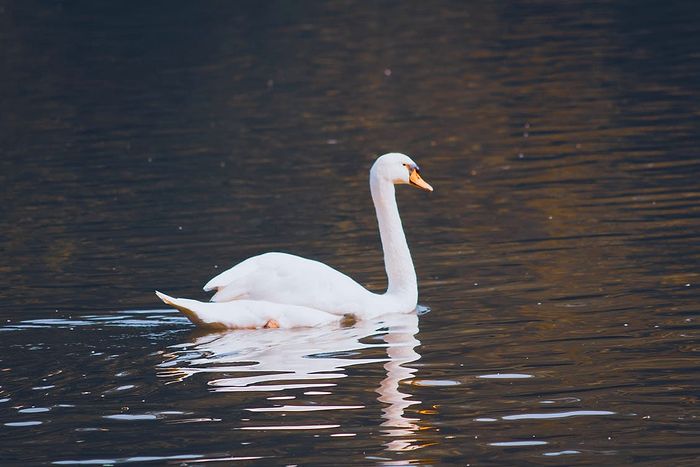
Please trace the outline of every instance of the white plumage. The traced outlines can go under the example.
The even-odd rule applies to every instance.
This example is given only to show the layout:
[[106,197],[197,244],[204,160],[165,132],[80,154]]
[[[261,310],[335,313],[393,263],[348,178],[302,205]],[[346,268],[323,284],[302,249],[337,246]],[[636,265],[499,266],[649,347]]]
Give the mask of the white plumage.
[[388,290],[383,294],[372,293],[346,275],[322,263],[289,254],[274,252],[252,257],[211,279],[204,287],[204,291],[215,291],[210,304],[187,299],[178,299],[156,292],[160,299],[183,312],[194,324],[207,327],[230,328],[291,327],[312,326],[338,321],[346,314],[358,319],[369,318],[388,313],[406,313],[415,309],[417,302],[417,282],[412,260],[403,230],[395,198],[394,184],[411,184],[430,192],[433,188],[420,177],[418,166],[406,154],[390,153],[378,158],[370,170],[370,188],[377,216],[388,280]]

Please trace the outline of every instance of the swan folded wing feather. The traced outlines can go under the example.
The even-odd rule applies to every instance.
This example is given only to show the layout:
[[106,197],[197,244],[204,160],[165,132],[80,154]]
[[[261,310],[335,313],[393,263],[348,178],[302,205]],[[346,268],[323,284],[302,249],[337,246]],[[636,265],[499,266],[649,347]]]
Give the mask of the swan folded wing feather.
[[218,290],[210,301],[218,303],[242,299],[261,300],[309,307],[319,310],[323,310],[336,315],[355,313],[363,309],[373,294],[346,275],[320,262],[284,253],[273,252],[264,254],[251,258],[220,274],[207,283],[205,290]]
[[176,308],[196,325],[216,329],[255,329],[262,328],[272,321],[280,328],[311,327],[338,321],[339,317],[329,313],[307,307],[252,300],[240,300],[216,303],[199,301],[183,298],[174,298],[159,292],[155,292],[163,302]]
[[245,281],[246,277],[254,273],[258,269],[261,262],[265,262],[264,257],[272,253],[261,254],[247,259],[212,278],[203,287],[204,291],[220,290],[237,282]]

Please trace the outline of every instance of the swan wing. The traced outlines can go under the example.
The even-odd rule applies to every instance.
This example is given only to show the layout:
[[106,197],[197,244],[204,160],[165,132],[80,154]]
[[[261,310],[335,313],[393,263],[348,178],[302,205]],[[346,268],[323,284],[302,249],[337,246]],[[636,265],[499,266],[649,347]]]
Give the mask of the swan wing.
[[252,257],[213,278],[203,288],[208,291],[216,290],[215,295],[210,299],[214,302],[224,302],[243,299],[266,301],[310,307],[338,315],[361,312],[371,306],[375,295],[346,275],[320,262],[288,254],[275,252]]
[[205,302],[182,298],[174,298],[160,292],[156,291],[156,295],[165,303],[179,310],[194,324],[198,326],[213,329],[255,329],[267,327],[282,328],[310,327],[339,321],[339,317],[322,311],[306,307],[251,300],[240,300],[219,303]]
[[245,296],[247,292],[247,288],[248,278],[253,277],[260,273],[261,267],[265,267],[269,262],[264,258],[271,253],[261,255],[249,258],[212,278],[203,287],[204,291],[217,291],[211,300],[217,302],[234,300]]

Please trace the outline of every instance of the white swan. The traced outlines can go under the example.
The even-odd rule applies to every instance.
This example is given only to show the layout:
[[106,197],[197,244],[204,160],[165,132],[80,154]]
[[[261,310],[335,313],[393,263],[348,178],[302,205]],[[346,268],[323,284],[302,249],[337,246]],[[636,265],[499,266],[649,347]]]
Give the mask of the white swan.
[[408,313],[416,308],[418,295],[416,274],[403,230],[395,197],[394,184],[410,184],[427,191],[433,191],[432,187],[421,178],[417,164],[404,154],[390,153],[377,158],[370,171],[370,187],[378,222],[388,280],[388,290],[383,294],[372,293],[346,275],[322,263],[288,254],[275,252],[252,257],[211,279],[204,287],[205,291],[217,291],[211,299],[214,304],[185,299],[178,299],[156,292],[164,302],[182,311],[194,324],[206,327],[225,328],[293,327],[318,325],[340,320],[343,316],[350,315],[357,319],[365,319],[388,313]]

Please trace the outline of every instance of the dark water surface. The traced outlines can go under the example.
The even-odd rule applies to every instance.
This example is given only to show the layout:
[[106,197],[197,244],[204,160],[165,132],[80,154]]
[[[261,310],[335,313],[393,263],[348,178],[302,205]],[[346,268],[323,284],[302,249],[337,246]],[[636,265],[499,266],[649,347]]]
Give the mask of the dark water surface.
[[[0,2],[0,465],[247,463],[253,465],[697,465],[700,446],[700,15],[694,2],[351,2]],[[156,300],[154,289],[205,300],[200,288],[215,273],[249,256],[274,249],[324,260],[378,291],[386,285],[366,172],[377,154],[400,150],[413,156],[436,191],[429,195],[404,187],[397,193],[419,278],[420,302],[433,310],[425,315],[391,316],[342,328],[202,333]]]

